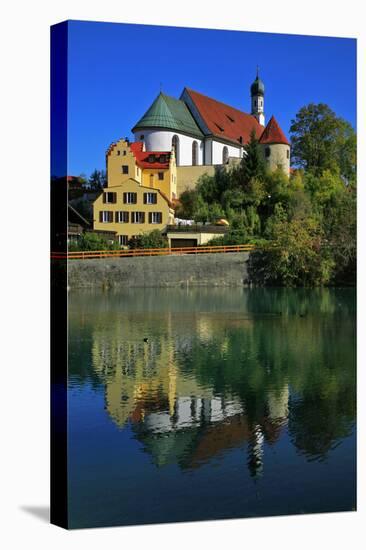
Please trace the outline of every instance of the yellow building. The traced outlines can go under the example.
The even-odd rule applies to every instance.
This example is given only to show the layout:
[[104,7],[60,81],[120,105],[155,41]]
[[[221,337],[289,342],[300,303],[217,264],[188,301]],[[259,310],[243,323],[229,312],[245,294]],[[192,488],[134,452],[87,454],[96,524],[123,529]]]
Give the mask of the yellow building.
[[93,203],[94,217],[94,230],[104,230],[115,231],[121,246],[126,246],[129,240],[134,236],[157,229],[164,231],[167,225],[174,223],[174,212],[172,204],[160,189],[143,186],[137,179],[129,178],[116,185],[111,185],[104,189],[102,194]]
[[132,237],[157,229],[165,232],[167,224],[174,224],[174,217],[173,202],[177,196],[177,175],[174,151],[166,152],[146,152],[143,142],[130,143],[126,140],[122,139],[110,146],[106,154],[107,174],[107,186],[93,204],[93,230],[106,230],[116,232],[120,245],[125,246]]
[[111,145],[107,153],[107,176],[108,188],[120,185],[127,180],[133,178],[144,186],[156,189],[160,189],[169,200],[173,200],[177,198],[177,172],[174,151],[160,152],[146,151],[143,141],[130,143],[126,140],[122,139]]

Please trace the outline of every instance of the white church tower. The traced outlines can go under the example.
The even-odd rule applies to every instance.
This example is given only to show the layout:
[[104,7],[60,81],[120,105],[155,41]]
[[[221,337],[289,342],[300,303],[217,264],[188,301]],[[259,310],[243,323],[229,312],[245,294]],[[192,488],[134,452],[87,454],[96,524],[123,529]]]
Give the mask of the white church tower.
[[264,84],[259,77],[259,71],[257,66],[257,73],[256,78],[252,85],[250,89],[251,93],[251,113],[257,120],[262,126],[265,126],[264,105]]

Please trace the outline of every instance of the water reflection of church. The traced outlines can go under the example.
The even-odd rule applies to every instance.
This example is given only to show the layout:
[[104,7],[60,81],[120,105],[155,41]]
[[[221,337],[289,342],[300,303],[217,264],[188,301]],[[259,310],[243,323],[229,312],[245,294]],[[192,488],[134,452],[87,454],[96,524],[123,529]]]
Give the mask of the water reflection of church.
[[[102,328],[94,332],[92,354],[93,368],[105,386],[105,400],[108,413],[116,425],[122,428],[129,422],[135,436],[158,467],[176,463],[183,469],[197,468],[212,460],[218,460],[223,453],[233,449],[246,448],[248,469],[253,477],[260,477],[263,467],[264,443],[272,444],[276,442],[287,422],[289,393],[287,383],[279,390],[267,391],[265,406],[254,416],[247,410],[245,399],[227,390],[218,395],[211,385],[198,382],[195,376],[182,370],[177,364],[176,355],[180,348],[187,352],[191,344],[187,334],[192,334],[192,325],[185,334],[184,318],[180,324],[180,342],[175,339],[173,346],[171,335],[171,320],[168,314],[161,333],[146,344],[141,342],[141,337],[133,332],[134,323],[119,319],[115,324],[115,334],[111,336],[110,329],[107,338]],[[197,317],[196,333],[203,343],[213,337],[219,320],[213,316],[201,314]],[[224,353],[226,344],[224,338],[221,344]],[[121,343],[121,333],[124,337]]]

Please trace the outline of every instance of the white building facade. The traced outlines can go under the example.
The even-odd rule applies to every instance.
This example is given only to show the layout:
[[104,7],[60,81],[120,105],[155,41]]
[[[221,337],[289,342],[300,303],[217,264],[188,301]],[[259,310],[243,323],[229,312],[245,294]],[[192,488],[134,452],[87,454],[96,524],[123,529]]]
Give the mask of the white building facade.
[[[261,144],[261,137],[265,135],[265,149],[263,143],[263,152],[272,160],[278,157],[278,146],[271,156],[271,147],[280,144],[286,158],[280,159],[279,165],[283,167],[284,171],[289,172],[289,154],[284,146],[289,149],[289,143],[275,120],[277,131],[273,131],[273,121],[271,128],[265,128],[264,101],[264,85],[258,74],[250,88],[251,98],[251,114],[246,113],[186,87],[178,100],[161,92],[145,114],[136,124],[132,130],[135,141],[142,141],[147,152],[169,152],[174,148],[177,166],[203,166],[228,164],[231,158],[236,159],[242,158],[245,153],[245,145],[250,141],[252,134]],[[275,162],[267,163],[271,169],[275,166]]]

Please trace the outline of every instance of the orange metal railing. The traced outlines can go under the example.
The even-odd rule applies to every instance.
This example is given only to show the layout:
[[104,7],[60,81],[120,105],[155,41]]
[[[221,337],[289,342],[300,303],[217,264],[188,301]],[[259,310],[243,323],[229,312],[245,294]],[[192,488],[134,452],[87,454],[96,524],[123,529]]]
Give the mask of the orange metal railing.
[[215,246],[185,247],[175,248],[125,249],[111,250],[89,251],[63,252],[51,252],[51,259],[83,259],[110,258],[135,257],[138,256],[157,256],[176,255],[193,254],[214,253],[247,252],[255,250],[255,245],[249,244],[241,244],[239,245]]

